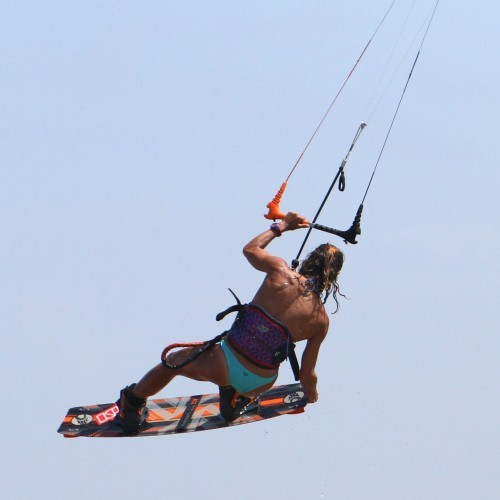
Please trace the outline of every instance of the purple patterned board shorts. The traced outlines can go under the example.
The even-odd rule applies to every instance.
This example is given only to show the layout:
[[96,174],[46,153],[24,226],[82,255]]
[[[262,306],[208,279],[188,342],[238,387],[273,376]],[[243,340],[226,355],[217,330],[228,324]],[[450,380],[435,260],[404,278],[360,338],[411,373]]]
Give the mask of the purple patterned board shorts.
[[248,304],[240,311],[229,332],[227,340],[233,349],[251,362],[260,367],[270,369],[274,369],[279,365],[280,361],[276,361],[276,354],[278,350],[287,349],[288,343],[292,342],[290,335],[286,326],[270,316],[263,308],[253,304]]

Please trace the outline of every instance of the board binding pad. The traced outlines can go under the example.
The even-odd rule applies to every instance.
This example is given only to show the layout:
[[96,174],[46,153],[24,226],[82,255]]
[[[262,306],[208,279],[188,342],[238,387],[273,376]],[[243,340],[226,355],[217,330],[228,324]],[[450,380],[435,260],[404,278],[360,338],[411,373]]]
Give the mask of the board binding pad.
[[198,395],[194,396],[147,400],[147,419],[138,432],[132,433],[126,431],[116,419],[119,410],[116,403],[100,404],[70,408],[57,431],[67,437],[136,437],[165,435],[215,429],[255,422],[283,415],[303,412],[307,402],[307,396],[302,386],[299,383],[277,386],[260,395],[241,416],[231,422],[226,421],[219,412],[219,394]]

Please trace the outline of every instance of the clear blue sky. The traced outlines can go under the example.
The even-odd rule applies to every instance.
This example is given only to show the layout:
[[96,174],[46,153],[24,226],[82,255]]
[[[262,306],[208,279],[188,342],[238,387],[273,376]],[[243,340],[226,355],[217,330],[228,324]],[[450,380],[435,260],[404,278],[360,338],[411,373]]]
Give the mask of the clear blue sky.
[[[1,181],[0,186],[1,357],[2,401],[0,492],[2,498],[31,499],[219,498],[224,490],[240,499],[263,498],[369,500],[494,500],[500,496],[499,307],[498,221],[500,144],[498,140],[500,9],[498,1],[441,1],[366,202],[359,245],[343,246],[347,258],[340,285],[348,298],[334,317],[318,365],[320,400],[303,414],[231,429],[170,437],[112,440],[65,440],[55,432],[68,407],[115,400],[121,387],[138,379],[155,362],[168,342],[210,339],[231,323],[217,324],[214,315],[232,302],[227,286],[249,301],[262,277],[242,258],[241,247],[269,225],[262,215],[388,7],[389,1],[152,2],[110,1],[33,2],[3,1],[0,10]],[[312,218],[362,119],[369,123],[348,162],[346,192],[333,194],[318,222],[347,229],[359,204],[414,57],[433,0],[399,0],[291,180],[281,206]],[[288,259],[294,258],[304,234],[297,232],[278,239],[268,249]],[[175,396],[214,391],[213,386],[178,379],[161,394]],[[285,365],[278,381],[292,382],[290,370]],[[313,233],[308,250],[328,237]]]

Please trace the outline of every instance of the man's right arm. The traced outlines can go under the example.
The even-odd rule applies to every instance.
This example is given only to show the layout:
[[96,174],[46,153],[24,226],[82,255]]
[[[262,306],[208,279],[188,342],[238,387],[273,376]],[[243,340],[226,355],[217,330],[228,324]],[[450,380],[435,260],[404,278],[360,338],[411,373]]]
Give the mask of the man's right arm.
[[[265,249],[270,242],[277,236],[272,230],[268,230],[253,238],[243,249],[243,253],[252,266],[258,270],[269,274],[272,270],[281,268],[284,262],[281,258],[270,255]],[[309,227],[309,225],[303,217],[296,213],[289,212],[282,221],[278,223],[279,231],[282,233],[286,231]]]

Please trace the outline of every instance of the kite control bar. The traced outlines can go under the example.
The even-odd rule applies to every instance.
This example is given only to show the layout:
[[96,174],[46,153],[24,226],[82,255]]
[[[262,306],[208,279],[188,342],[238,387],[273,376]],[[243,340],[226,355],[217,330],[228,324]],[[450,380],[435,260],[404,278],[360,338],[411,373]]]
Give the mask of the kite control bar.
[[[343,192],[345,188],[345,178],[344,169],[351,153],[361,134],[367,125],[363,121],[359,126],[350,147],[341,164],[318,210],[311,223],[309,223],[309,229],[302,244],[295,261],[297,261],[307,241],[312,229],[316,229],[340,236],[347,243],[356,244],[356,236],[361,233],[360,222],[363,205],[359,207],[352,226],[346,231],[341,231],[315,223],[333,189],[338,180],[338,189]],[[287,186],[288,177],[283,183],[273,199],[267,204],[268,212],[264,217],[271,220],[284,219],[285,215],[280,208],[280,202],[283,194]]]
[[310,229],[315,229],[323,231],[332,234],[336,235],[344,239],[345,243],[357,244],[356,236],[361,234],[361,230],[360,223],[363,206],[364,205],[360,205],[357,212],[354,220],[351,226],[348,230],[344,231],[339,230],[328,227],[320,224],[314,223],[309,223]]

